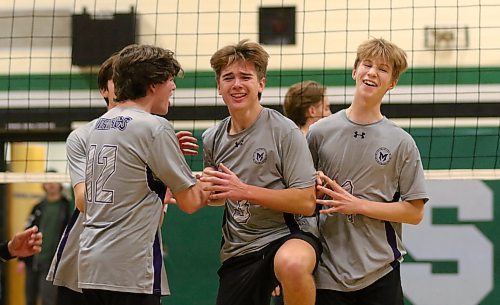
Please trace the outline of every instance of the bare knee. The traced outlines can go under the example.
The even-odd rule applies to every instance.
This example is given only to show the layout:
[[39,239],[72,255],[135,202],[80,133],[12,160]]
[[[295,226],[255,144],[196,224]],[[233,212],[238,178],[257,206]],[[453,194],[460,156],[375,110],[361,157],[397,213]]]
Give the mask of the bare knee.
[[316,254],[314,248],[308,243],[299,239],[291,239],[284,243],[277,252],[274,259],[274,268],[276,276],[281,283],[288,281],[286,280],[296,281],[303,277],[308,277],[312,274],[316,261]]

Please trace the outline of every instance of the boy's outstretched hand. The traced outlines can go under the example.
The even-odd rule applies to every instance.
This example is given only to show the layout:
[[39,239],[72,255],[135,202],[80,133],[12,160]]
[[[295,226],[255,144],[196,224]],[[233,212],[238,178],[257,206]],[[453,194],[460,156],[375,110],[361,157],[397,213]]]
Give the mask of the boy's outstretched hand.
[[14,237],[8,242],[8,247],[9,253],[13,256],[21,257],[25,257],[33,255],[41,252],[41,248],[42,242],[43,237],[41,232],[38,232],[38,227],[34,226],[22,232],[16,233]]

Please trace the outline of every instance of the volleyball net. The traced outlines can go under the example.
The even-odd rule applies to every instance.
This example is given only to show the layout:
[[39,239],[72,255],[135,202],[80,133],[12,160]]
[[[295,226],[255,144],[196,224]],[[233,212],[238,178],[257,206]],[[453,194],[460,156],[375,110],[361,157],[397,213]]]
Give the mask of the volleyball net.
[[[172,106],[167,117],[177,129],[190,130],[199,138],[204,130],[227,115],[227,110],[217,93],[214,75],[209,66],[209,58],[219,47],[245,39],[261,42],[270,55],[266,87],[261,104],[280,111],[288,86],[304,80],[314,80],[326,85],[332,111],[340,110],[350,103],[354,89],[351,73],[357,46],[371,37],[382,37],[395,43],[407,52],[410,68],[401,78],[397,87],[386,96],[382,108],[384,114],[412,134],[419,148],[428,179],[498,179],[500,174],[500,65],[498,61],[500,22],[500,2],[491,0],[390,1],[386,0],[346,1],[279,1],[261,0],[219,1],[179,0],[175,1],[143,0],[18,1],[6,0],[0,12],[0,137],[2,156],[0,160],[0,183],[59,181],[68,181],[64,142],[70,131],[105,112],[105,105],[97,89],[96,74],[100,63],[112,53],[131,43],[154,44],[174,51],[185,72],[185,76],[176,80],[177,86]],[[188,161],[194,171],[202,170],[201,156],[188,157]],[[47,169],[56,169],[58,173],[45,173]]]

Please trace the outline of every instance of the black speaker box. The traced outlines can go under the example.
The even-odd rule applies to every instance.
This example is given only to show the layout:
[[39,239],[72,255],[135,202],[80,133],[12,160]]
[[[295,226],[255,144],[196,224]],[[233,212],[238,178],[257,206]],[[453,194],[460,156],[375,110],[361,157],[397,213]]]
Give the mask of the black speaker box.
[[76,15],[72,15],[72,65],[85,66],[99,65],[111,55],[126,46],[135,43],[137,24],[136,15],[132,7],[131,13],[116,13],[112,15],[92,17],[84,9],[83,14]]
[[267,45],[295,45],[296,26],[295,22],[296,8],[294,7],[259,7],[259,43]]

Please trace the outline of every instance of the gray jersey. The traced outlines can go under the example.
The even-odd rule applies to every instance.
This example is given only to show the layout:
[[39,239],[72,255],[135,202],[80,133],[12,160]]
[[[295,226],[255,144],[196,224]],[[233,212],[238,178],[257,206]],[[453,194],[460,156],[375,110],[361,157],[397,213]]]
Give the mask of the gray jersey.
[[166,285],[166,277],[159,223],[166,184],[175,193],[186,190],[197,182],[192,174],[181,152],[172,125],[166,120],[137,108],[119,106],[110,110],[95,122],[88,138],[86,176],[86,206],[84,227],[80,240],[79,265],[79,288],[100,289],[134,293],[169,295]]
[[[366,125],[359,125],[349,121],[344,109],[315,123],[311,128],[307,138],[314,162],[316,167],[338,183],[356,197],[377,202],[391,202],[401,200],[428,199],[425,185],[424,174],[418,150],[414,141],[409,134],[384,117],[380,122]],[[349,219],[346,215],[334,213],[329,215],[320,214],[320,237],[324,249],[316,274],[317,288],[344,291],[354,291],[367,287],[388,273],[401,262],[406,251],[402,243],[402,224],[378,220],[361,215],[354,215]]]
[[[83,228],[83,215],[77,210],[75,210],[62,236],[52,262],[46,280],[53,281],[53,285],[66,287],[75,291],[82,292],[78,287],[78,262],[79,240],[80,235]],[[83,126],[82,126],[71,132],[66,141],[66,151],[71,182],[72,187],[79,183],[84,182],[85,178],[85,165],[86,157],[85,152],[87,145],[87,139],[95,120]]]
[[[264,108],[253,125],[240,133],[233,135],[228,134],[231,118],[227,118],[203,134],[204,156],[205,166],[216,166],[222,163],[237,175],[241,181],[247,184],[270,189],[303,188],[309,187],[315,184],[315,173],[311,157],[305,139],[294,123],[276,111]],[[301,229],[308,231],[307,222],[297,222],[291,214],[275,211],[251,202],[226,200],[223,228],[223,240],[220,259],[224,261],[229,258],[260,250],[273,241],[289,234],[295,230]]]

